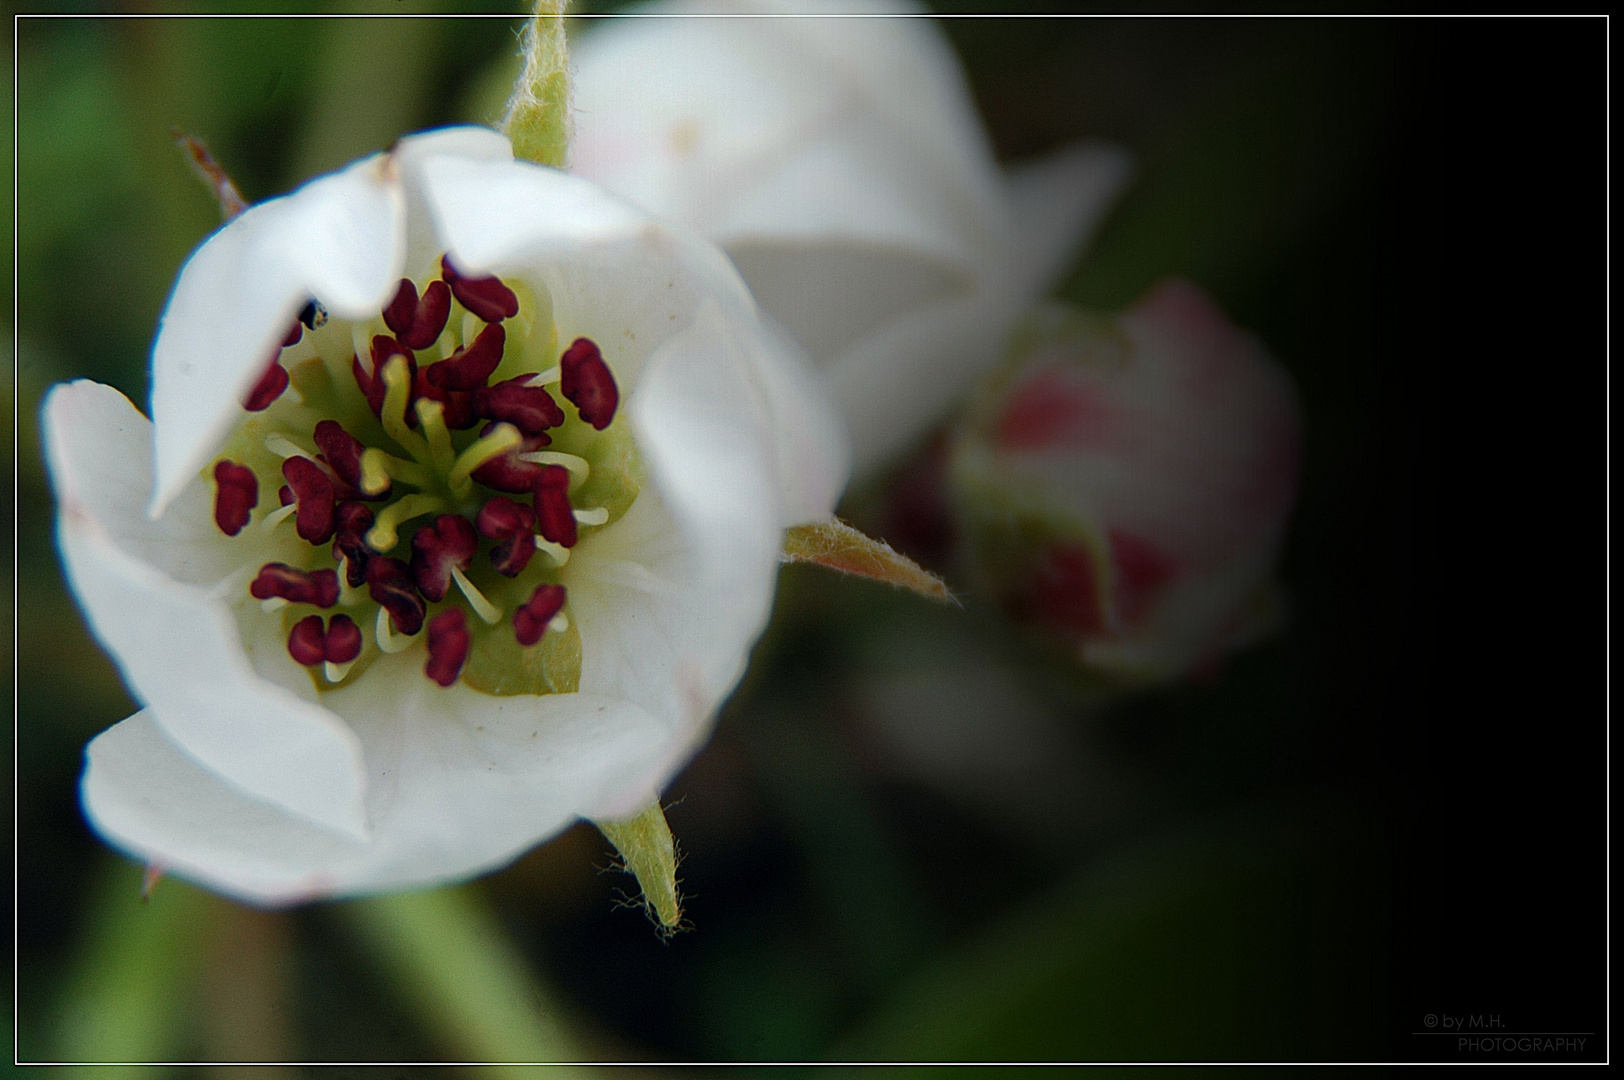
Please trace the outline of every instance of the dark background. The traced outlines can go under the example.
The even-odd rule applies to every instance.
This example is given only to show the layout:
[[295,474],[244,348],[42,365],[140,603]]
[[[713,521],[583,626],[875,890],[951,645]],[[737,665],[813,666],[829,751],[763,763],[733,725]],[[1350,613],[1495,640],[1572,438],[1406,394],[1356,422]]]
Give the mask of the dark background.
[[[1110,138],[1135,151],[1140,174],[1060,293],[1091,308],[1120,309],[1165,275],[1189,275],[1265,341],[1298,380],[1306,413],[1306,472],[1281,571],[1294,603],[1289,628],[1204,681],[1099,706],[1077,701],[1014,647],[991,609],[943,612],[877,588],[787,569],[773,626],[711,744],[671,791],[692,931],[663,942],[638,912],[616,907],[605,844],[584,825],[477,885],[528,967],[563,1003],[595,1055],[668,1059],[1533,1060],[1543,1055],[1464,1053],[1424,1018],[1498,1015],[1504,1032],[1590,1032],[1583,1061],[1605,1053],[1607,674],[1606,32],[1603,20],[1165,19],[949,21],[998,154],[1011,161],[1081,137]],[[370,148],[313,142],[322,25],[286,22],[258,39],[241,25],[190,30],[139,22],[23,22],[18,60],[19,1047],[25,1060],[57,1057],[76,994],[120,941],[110,921],[139,878],[87,833],[72,795],[85,740],[132,709],[58,582],[33,412],[51,381],[88,374],[145,401],[145,354],[169,281],[214,214],[166,145],[171,122],[201,134],[255,200]],[[950,668],[968,651],[1000,658],[1072,737],[1100,793],[1086,822],[1024,828],[897,770],[873,738],[875,674]],[[468,1052],[414,1008],[335,903],[260,919],[280,956],[290,1055],[315,1060],[433,1060]],[[414,69],[424,83],[406,129],[466,118],[471,86],[512,40],[509,21],[448,23]],[[228,962],[206,940],[167,983],[181,1016],[168,1057],[223,1052],[198,995]],[[884,520],[884,484],[853,494],[848,513]],[[199,939],[231,905],[201,897]]]

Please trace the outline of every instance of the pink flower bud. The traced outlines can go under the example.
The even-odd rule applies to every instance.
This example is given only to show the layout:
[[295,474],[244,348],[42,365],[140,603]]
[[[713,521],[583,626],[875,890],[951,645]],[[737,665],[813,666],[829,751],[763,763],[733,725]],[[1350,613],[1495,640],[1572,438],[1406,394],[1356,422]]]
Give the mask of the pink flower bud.
[[1211,299],[1187,282],[1163,283],[1122,316],[1105,320],[1060,307],[1042,310],[1016,335],[1011,357],[984,387],[952,445],[949,482],[976,572],[984,586],[1019,623],[1061,647],[1090,669],[1135,681],[1169,680],[1216,663],[1223,653],[1257,636],[1278,611],[1270,578],[1298,481],[1299,415],[1291,379],[1254,338],[1233,325]]

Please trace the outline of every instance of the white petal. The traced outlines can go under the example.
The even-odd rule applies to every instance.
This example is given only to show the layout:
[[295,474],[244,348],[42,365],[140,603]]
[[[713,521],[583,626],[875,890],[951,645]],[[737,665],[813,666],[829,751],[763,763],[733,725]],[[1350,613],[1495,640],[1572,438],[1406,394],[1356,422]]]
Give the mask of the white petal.
[[151,512],[155,517],[214,452],[244,413],[240,404],[264,370],[299,309],[313,296],[339,318],[358,318],[376,313],[387,299],[403,265],[405,253],[404,199],[387,156],[375,156],[313,181],[289,195],[251,207],[204,242],[185,264],[165,310],[153,352],[152,409],[158,433],[155,490]]
[[[601,24],[576,49],[574,169],[663,216],[681,221],[724,244],[839,243],[904,250],[961,267],[993,255],[1008,230],[999,179],[951,50],[936,27],[925,20],[763,19],[646,19]],[[792,6],[742,3],[740,10],[782,14]],[[692,5],[665,5],[660,10],[692,10]]]
[[819,365],[829,365],[837,356],[909,310],[929,302],[956,297],[967,298],[979,288],[978,277],[962,267],[924,257],[917,252],[852,243],[820,246],[743,241],[730,244],[728,251],[761,307],[785,327]]
[[457,265],[468,273],[491,272],[522,257],[532,260],[584,248],[627,241],[648,223],[646,216],[589,181],[551,169],[523,162],[440,156],[424,158],[420,167],[426,202],[439,234]]
[[837,404],[852,436],[854,474],[860,478],[918,442],[932,426],[950,414],[976,376],[998,363],[1008,333],[1019,315],[1020,297],[1001,292],[928,305],[907,313],[838,358],[829,372]]
[[399,670],[370,672],[388,691],[361,684],[342,692],[362,699],[343,703],[366,747],[370,775],[368,809],[375,827],[366,843],[308,826],[228,787],[176,748],[145,710],[93,740],[81,792],[87,814],[108,840],[169,870],[254,903],[287,904],[324,896],[442,883],[498,866],[604,802],[603,793],[626,775],[647,772],[652,747],[659,748],[659,724],[624,702],[570,695],[541,698],[496,698],[456,686],[443,690],[421,675],[421,652],[378,661]]
[[852,469],[851,437],[833,397],[833,389],[825,374],[811,366],[799,345],[769,318],[763,318],[759,327],[760,345],[745,343],[747,358],[754,360],[753,368],[770,420],[769,428],[776,442],[776,475],[781,527],[825,520],[832,514],[850,478]]
[[443,240],[457,261],[471,269],[520,276],[549,292],[561,343],[585,335],[600,344],[624,393],[634,393],[650,350],[692,322],[703,304],[715,305],[716,317],[750,339],[733,343],[744,364],[739,370],[771,417],[761,428],[773,433],[785,525],[827,516],[849,476],[846,436],[822,378],[807,370],[798,348],[762,327],[745,285],[720,250],[684,230],[657,222],[587,181],[523,162],[479,162],[441,158],[423,164],[424,193]]
[[1087,143],[1074,145],[1012,168],[1007,181],[1015,228],[1016,253],[1014,290],[1030,296],[1043,295],[1081,252],[1132,175],[1131,160],[1125,151],[1107,144]]
[[491,129],[477,126],[454,126],[403,137],[392,150],[406,194],[407,206],[407,258],[402,274],[415,280],[438,274],[437,262],[444,249],[437,237],[423,195],[422,166],[425,161],[441,157],[481,160],[511,161],[513,156],[511,144],[505,136]]
[[181,532],[182,514],[197,511],[198,490],[188,492],[162,521],[142,522],[138,507],[150,488],[150,425],[117,391],[82,381],[52,390],[45,407],[47,453],[59,498],[59,542],[71,586],[96,636],[114,657],[135,697],[149,705],[166,731],[195,758],[243,790],[328,827],[365,835],[360,748],[351,732],[329,712],[259,678],[246,659],[232,614],[211,586],[232,560],[224,536]]
[[668,727],[666,754],[656,770],[630,783],[619,810],[630,811],[635,795],[656,790],[687,759],[708,727],[716,708],[742,675],[749,649],[765,625],[775,581],[780,532],[770,467],[772,449],[765,404],[755,392],[748,360],[714,309],[705,309],[689,331],[665,345],[653,357],[629,409],[639,445],[651,477],[631,509],[614,526],[580,544],[563,575],[582,640],[581,691],[625,697],[659,717]]

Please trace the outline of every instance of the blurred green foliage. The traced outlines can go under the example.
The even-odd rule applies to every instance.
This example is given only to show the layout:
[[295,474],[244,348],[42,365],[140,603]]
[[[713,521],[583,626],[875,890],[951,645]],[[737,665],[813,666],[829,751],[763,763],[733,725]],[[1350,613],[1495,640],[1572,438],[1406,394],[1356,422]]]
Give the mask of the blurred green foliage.
[[[1394,613],[1404,606],[1402,531],[1361,434],[1390,411],[1373,357],[1395,345],[1373,318],[1391,124],[1414,42],[1398,24],[1337,22],[965,21],[949,24],[999,151],[1015,158],[1082,136],[1117,139],[1136,151],[1139,179],[1063,292],[1079,302],[1115,308],[1171,272],[1192,276],[1269,341],[1303,386],[1311,456],[1285,573],[1298,605],[1290,633],[1238,661],[1218,679],[1110,707],[1078,699],[1019,656],[990,610],[938,611],[913,598],[799,569],[786,570],[773,628],[711,746],[677,784],[670,809],[693,931],[668,943],[614,895],[630,887],[595,834],[579,828],[466,891],[265,915],[258,941],[282,962],[247,1004],[197,992],[238,959],[204,940],[235,906],[167,880],[141,905],[137,870],[104,850],[80,820],[74,792],[84,741],[134,709],[109,661],[89,638],[58,573],[35,412],[50,383],[87,376],[146,401],[145,357],[170,281],[219,216],[169,140],[172,126],[201,138],[254,201],[421,128],[456,120],[491,121],[512,79],[518,20],[27,19],[17,24],[19,561],[19,1041],[23,1059],[213,1059],[245,1053],[222,1009],[280,1016],[288,1055],[307,1060],[433,1060],[547,1053],[565,1042],[529,1025],[544,986],[579,1053],[590,1058],[823,1059],[1355,1058],[1388,1055],[1384,774],[1366,722],[1389,690]],[[863,688],[901,674],[950,675],[983,657],[1030,690],[1101,772],[1072,776],[1089,810],[1073,819],[1012,819],[886,768],[868,733],[878,707]],[[477,7],[400,3],[400,11]]]

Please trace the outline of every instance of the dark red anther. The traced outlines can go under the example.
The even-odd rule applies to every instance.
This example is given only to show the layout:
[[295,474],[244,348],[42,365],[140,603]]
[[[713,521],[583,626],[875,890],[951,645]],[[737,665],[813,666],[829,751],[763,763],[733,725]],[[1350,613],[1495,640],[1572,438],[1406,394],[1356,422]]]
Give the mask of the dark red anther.
[[447,514],[437,516],[432,523],[419,528],[412,539],[413,555],[411,565],[414,580],[423,596],[437,603],[444,598],[451,582],[452,569],[466,570],[478,548],[478,539],[473,525],[463,516]]
[[320,615],[308,616],[296,623],[290,632],[287,645],[290,655],[299,663],[308,667],[323,663],[343,664],[355,660],[361,652],[362,638],[359,629],[349,616],[338,613],[325,628]]
[[395,296],[383,312],[384,323],[410,349],[424,349],[433,344],[444,330],[450,310],[451,291],[443,281],[431,281],[420,300],[412,281],[403,278]]
[[324,649],[326,661],[335,664],[349,663],[358,657],[362,648],[362,636],[357,624],[346,614],[337,614],[332,617],[328,625]]
[[517,296],[495,276],[479,277],[464,277],[452,267],[447,256],[441,258],[442,275],[456,298],[467,310],[489,324],[518,314]]
[[244,403],[244,408],[251,412],[263,411],[276,401],[289,386],[289,375],[277,360],[273,359],[260,379],[249,393]]
[[284,459],[282,472],[297,501],[296,531],[301,538],[313,544],[325,544],[334,536],[336,495],[332,479],[314,462],[301,456]]
[[452,391],[472,391],[483,387],[501,362],[505,346],[505,331],[500,323],[492,323],[481,330],[472,343],[455,351],[450,357],[427,367],[429,380],[433,385]]
[[[550,444],[550,437],[545,434],[526,437],[507,452],[488,461],[472,472],[472,479],[495,490],[516,494],[524,494],[532,492],[541,472],[541,466],[521,460],[519,455],[541,449]],[[481,437],[490,434],[496,424],[490,423],[481,430]]]
[[566,588],[557,584],[542,584],[537,587],[528,601],[514,612],[513,621],[516,638],[522,646],[530,646],[539,641],[546,631],[551,621],[563,607],[566,599]]
[[361,457],[366,447],[335,421],[327,419],[317,423],[314,430],[314,441],[321,452],[320,456],[341,482],[336,494],[343,499],[385,499],[389,493],[389,488],[375,495],[367,495],[361,492]]
[[479,388],[474,394],[474,407],[478,415],[492,420],[510,422],[523,433],[530,436],[541,435],[547,428],[559,426],[565,422],[565,414],[544,387],[527,386],[530,375],[523,375],[486,387]]
[[[380,335],[373,337],[369,352],[370,368],[362,363],[359,357],[352,357],[352,372],[370,407],[376,416],[381,416],[383,404],[387,395],[387,385],[383,377],[384,368],[393,356],[402,356],[406,359],[408,368],[408,384],[415,382],[417,371],[416,359],[414,353],[395,338]],[[415,417],[409,408],[407,414],[408,423],[415,424]]]
[[489,556],[493,567],[504,576],[513,577],[522,572],[535,552],[534,535],[534,513],[532,508],[498,495],[487,501],[478,514],[476,523],[479,533],[488,539],[500,541],[490,551]]
[[415,378],[413,390],[413,399],[426,398],[439,402],[442,407],[442,419],[450,430],[465,430],[481,422],[475,407],[475,397],[473,393],[447,390],[430,382],[430,374],[436,365],[431,365],[427,368],[419,369]]
[[284,507],[292,504],[297,500],[291,488],[285,484],[278,488],[279,505]]
[[461,608],[453,607],[441,612],[428,622],[428,660],[425,666],[425,675],[443,687],[448,687],[456,681],[466,660],[471,640],[465,614]]
[[402,560],[381,556],[374,556],[367,560],[365,574],[371,598],[389,612],[394,632],[410,636],[421,630],[427,606],[413,583],[410,567]]
[[365,536],[376,520],[371,509],[359,501],[343,501],[338,504],[336,514],[336,527],[334,543],[334,557],[346,559],[346,580],[352,588],[359,587],[365,580],[366,564],[373,554],[365,541]]
[[565,467],[558,465],[542,466],[533,489],[533,500],[538,530],[545,539],[567,548],[572,547],[577,543],[577,525],[568,495],[569,473]]
[[265,600],[277,597],[293,603],[305,603],[327,609],[338,602],[340,591],[336,570],[322,569],[311,572],[302,571],[282,563],[268,563],[262,567],[250,587],[250,594],[256,599]]
[[323,663],[326,658],[325,642],[326,636],[322,617],[318,615],[310,615],[296,623],[290,632],[287,643],[287,649],[292,658],[301,665],[310,666]]
[[223,459],[215,465],[214,474],[217,489],[214,507],[214,518],[218,528],[228,536],[236,536],[250,520],[250,512],[258,503],[258,479],[250,468]]
[[582,419],[600,432],[610,424],[618,406],[618,387],[595,342],[583,337],[575,340],[561,357],[561,393],[575,405]]

